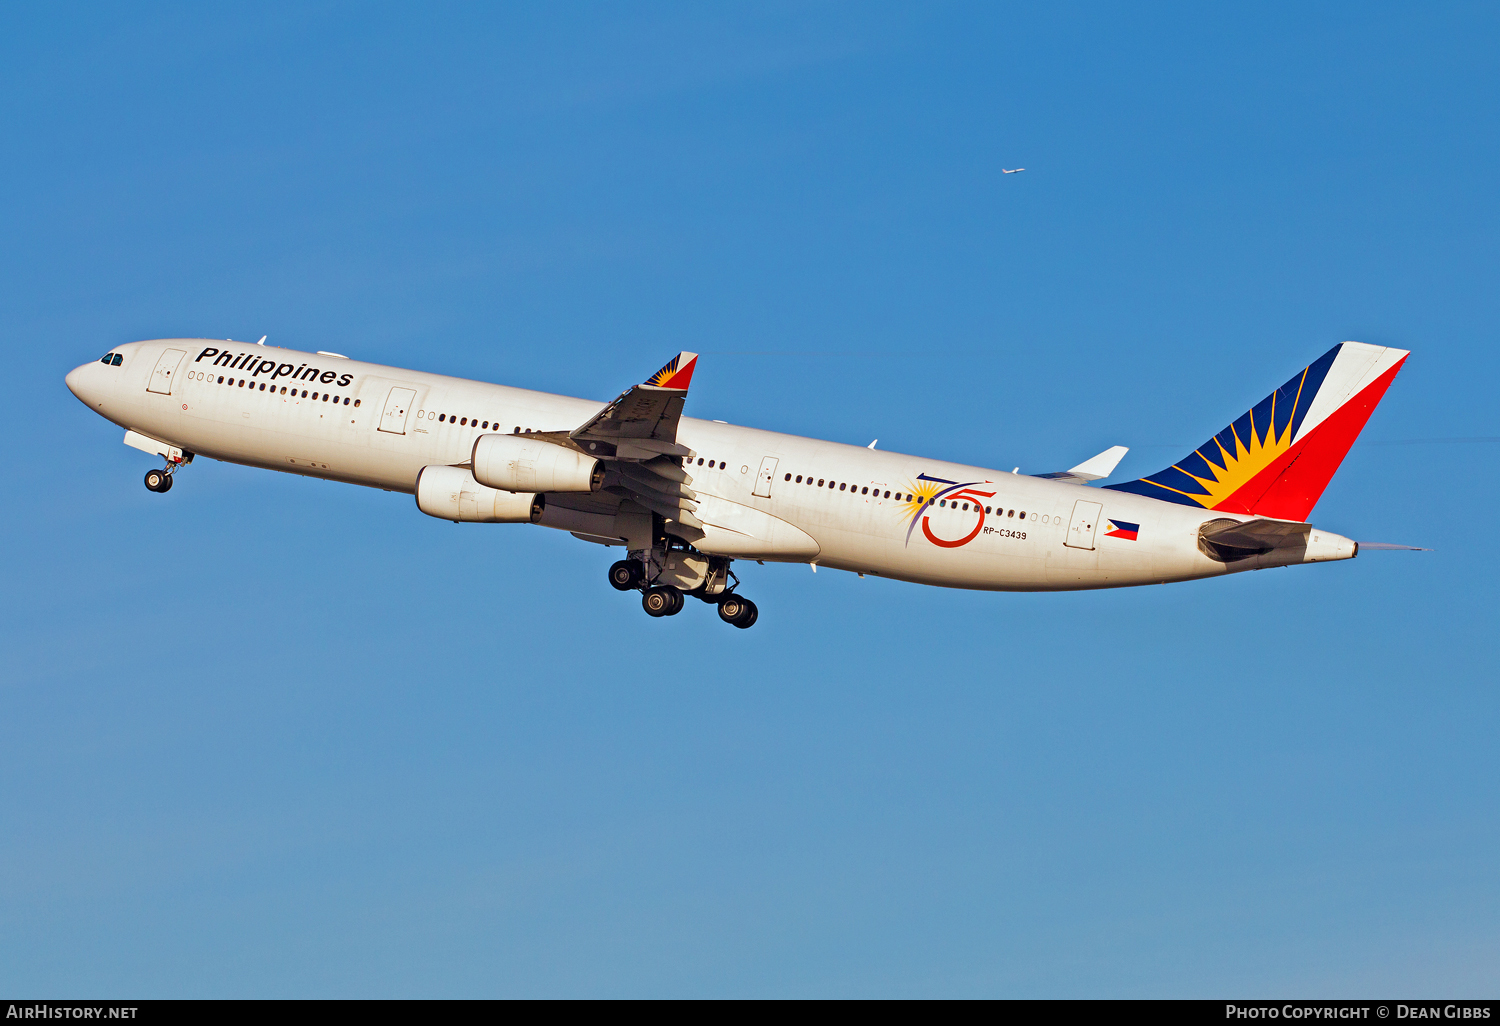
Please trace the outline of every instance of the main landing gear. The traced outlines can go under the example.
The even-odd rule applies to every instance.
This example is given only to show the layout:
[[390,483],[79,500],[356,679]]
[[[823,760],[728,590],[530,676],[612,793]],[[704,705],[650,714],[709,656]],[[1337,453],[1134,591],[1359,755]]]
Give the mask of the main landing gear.
[[643,592],[642,603],[643,608],[649,616],[657,617],[676,615],[685,605],[684,593],[676,587],[668,586],[649,587]]
[[670,569],[679,564],[670,560],[648,579],[648,564],[639,559],[626,559],[614,563],[609,569],[608,576],[611,586],[620,591],[638,590],[642,592],[642,606],[646,613],[654,618],[673,616],[683,610],[688,594],[716,607],[721,620],[740,629],[747,629],[757,621],[758,611],[754,603],[726,588],[729,579],[728,560],[718,559],[719,564],[700,576],[694,587],[685,588],[666,582],[672,579],[684,584],[695,584],[692,578],[685,579],[681,573],[674,576]]
[[723,621],[741,629],[747,629],[755,623],[758,617],[758,609],[752,601],[730,593],[722,598],[718,603],[718,614]]

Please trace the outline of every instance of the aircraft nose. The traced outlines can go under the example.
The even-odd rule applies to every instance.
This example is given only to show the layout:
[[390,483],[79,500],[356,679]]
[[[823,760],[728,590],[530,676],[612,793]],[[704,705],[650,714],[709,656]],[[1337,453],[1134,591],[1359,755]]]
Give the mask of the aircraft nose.
[[75,368],[66,375],[65,382],[71,392],[82,401],[86,402],[90,400],[88,385],[88,380],[92,372],[92,364],[86,364]]

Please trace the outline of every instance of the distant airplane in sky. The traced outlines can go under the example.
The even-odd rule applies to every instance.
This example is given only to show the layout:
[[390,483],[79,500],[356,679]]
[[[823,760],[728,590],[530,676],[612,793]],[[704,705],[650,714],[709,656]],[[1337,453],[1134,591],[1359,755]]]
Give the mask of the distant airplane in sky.
[[1019,173],[1020,172],[1026,170],[1025,168],[1007,169],[1002,168],[1002,173],[1007,174]]
[[1350,341],[1337,345],[1176,464],[1141,479],[1097,489],[1128,450],[1118,445],[1066,471],[1028,476],[681,416],[698,356],[684,352],[608,404],[356,361],[327,351],[311,354],[231,341],[169,339],[123,344],[66,375],[67,387],[92,410],[126,429],[124,443],[167,460],[144,476],[148,489],[164,493],[195,456],[414,494],[420,512],[453,522],[539,524],[627,554],[607,572],[616,590],[641,592],[645,612],[658,617],[678,613],[689,595],[716,606],[721,619],[742,629],[756,622],[757,606],[739,593],[733,560],[798,562],[937,586],[986,590],[1051,591],[1168,583],[1263,568],[1356,557],[1360,543],[1307,524],[1306,518],[1409,353]]

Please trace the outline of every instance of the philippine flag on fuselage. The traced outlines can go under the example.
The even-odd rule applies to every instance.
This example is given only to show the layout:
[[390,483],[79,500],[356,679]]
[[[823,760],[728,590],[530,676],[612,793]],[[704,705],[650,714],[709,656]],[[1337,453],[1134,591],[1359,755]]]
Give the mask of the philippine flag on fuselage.
[[1121,521],[1109,520],[1107,526],[1106,537],[1119,538],[1133,541],[1138,540],[1139,524]]

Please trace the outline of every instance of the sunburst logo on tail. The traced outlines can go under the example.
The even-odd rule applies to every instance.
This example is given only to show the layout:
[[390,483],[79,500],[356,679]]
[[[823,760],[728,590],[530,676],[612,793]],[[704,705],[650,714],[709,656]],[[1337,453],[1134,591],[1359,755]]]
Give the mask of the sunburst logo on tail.
[[1334,347],[1188,456],[1164,470],[1133,481],[1106,486],[1107,490],[1125,491],[1158,499],[1220,511],[1295,520],[1306,518],[1408,354],[1405,350],[1347,342]]

